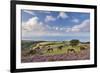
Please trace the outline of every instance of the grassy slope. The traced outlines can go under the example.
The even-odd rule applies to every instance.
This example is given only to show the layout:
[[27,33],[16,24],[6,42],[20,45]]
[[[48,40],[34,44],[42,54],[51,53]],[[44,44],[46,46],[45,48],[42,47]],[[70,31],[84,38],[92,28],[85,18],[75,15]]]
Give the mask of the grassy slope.
[[[45,46],[49,46],[53,47],[53,52],[47,52],[47,49],[43,48],[41,48],[45,50],[42,51],[43,55],[54,55],[67,53],[68,48],[69,49],[73,49],[71,48],[75,49],[75,50],[77,53],[80,52],[80,47],[78,46],[73,46],[75,47],[69,46],[64,46],[62,49],[62,50],[57,49],[57,47],[61,45],[65,45],[69,43],[68,41],[63,41],[65,42],[41,42],[36,44],[38,44],[45,47]],[[34,43],[33,45],[28,46],[31,47],[33,48],[37,46],[35,45],[34,47]],[[82,44],[81,43],[81,45],[82,45]]]
[[[43,51],[43,55],[54,55],[67,53],[67,49],[73,48],[73,50],[74,48],[76,52],[79,52],[80,50],[78,46],[74,47],[69,46],[65,46],[61,49],[63,50],[56,49],[58,48],[53,48],[53,52],[47,52],[47,50],[45,50]],[[62,45],[64,45],[66,43],[67,45],[68,41],[63,42],[65,43],[61,42],[43,42],[39,44],[43,45],[47,45],[52,47],[56,47]]]

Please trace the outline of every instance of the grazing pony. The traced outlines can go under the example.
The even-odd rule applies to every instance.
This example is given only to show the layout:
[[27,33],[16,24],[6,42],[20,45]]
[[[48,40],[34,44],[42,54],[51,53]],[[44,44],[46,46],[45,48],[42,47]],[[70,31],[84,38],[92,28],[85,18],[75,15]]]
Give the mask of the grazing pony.
[[85,50],[86,48],[87,47],[81,46],[80,45],[80,50]]
[[31,49],[29,49],[31,50],[27,53],[31,55],[37,54],[41,54],[41,50],[40,47],[35,47],[37,48]]
[[74,49],[68,49],[67,52],[70,53],[76,53]]
[[53,52],[53,48],[52,48],[49,46],[48,45],[49,49],[48,47],[47,52]]
[[56,49],[61,50],[62,50],[62,47],[64,46],[60,46]]

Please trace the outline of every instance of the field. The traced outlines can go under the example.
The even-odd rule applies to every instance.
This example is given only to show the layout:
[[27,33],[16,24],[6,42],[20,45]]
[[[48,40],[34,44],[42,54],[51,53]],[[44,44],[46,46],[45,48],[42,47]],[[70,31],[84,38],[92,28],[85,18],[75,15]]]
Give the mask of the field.
[[21,61],[22,63],[33,62],[40,62],[55,61],[64,61],[79,60],[86,60],[90,58],[90,44],[85,42],[82,43],[81,41],[78,45],[71,46],[69,41],[27,41],[23,40],[21,46],[22,44],[21,53]]

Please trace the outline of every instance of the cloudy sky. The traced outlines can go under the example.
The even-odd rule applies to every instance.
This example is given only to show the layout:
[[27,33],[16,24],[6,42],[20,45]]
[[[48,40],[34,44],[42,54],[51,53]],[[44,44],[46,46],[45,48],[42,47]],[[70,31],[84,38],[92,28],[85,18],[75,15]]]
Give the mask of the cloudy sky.
[[22,34],[22,40],[39,40],[54,41],[61,41],[65,40],[78,39],[81,41],[89,41],[90,37],[90,14],[88,13],[71,12],[63,12],[57,11],[59,12],[55,11],[45,11],[29,10],[21,10],[21,18]]

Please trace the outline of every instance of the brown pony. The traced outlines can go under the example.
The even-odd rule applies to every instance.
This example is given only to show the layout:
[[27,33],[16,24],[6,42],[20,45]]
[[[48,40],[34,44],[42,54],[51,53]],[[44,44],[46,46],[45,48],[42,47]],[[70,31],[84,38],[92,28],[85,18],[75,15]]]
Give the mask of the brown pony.
[[68,49],[67,52],[70,53],[76,53],[74,49]]
[[53,52],[53,48],[52,48],[49,46],[48,45],[49,49],[48,47],[47,52]]
[[63,46],[60,46],[56,49],[61,50],[62,50]]

